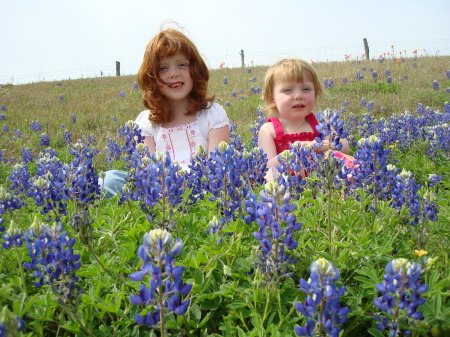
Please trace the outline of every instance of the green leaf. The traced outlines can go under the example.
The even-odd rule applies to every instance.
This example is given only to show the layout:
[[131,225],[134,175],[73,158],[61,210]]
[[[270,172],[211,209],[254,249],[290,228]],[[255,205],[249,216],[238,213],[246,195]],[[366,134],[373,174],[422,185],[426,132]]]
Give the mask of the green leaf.
[[385,337],[382,332],[375,328],[372,328],[372,327],[368,329],[368,331],[372,336],[377,337]]
[[194,280],[196,284],[201,285],[203,284],[204,278],[203,274],[200,268],[196,268],[194,272]]

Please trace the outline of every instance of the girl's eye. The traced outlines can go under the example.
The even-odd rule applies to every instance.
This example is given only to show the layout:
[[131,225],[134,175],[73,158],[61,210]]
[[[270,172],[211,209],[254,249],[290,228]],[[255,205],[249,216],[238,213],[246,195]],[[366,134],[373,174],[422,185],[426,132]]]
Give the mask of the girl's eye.
[[310,88],[304,88],[303,91],[310,91],[312,89]]
[[290,92],[293,90],[289,88],[286,88],[281,91],[283,92]]
[[160,71],[163,71],[168,69],[168,67],[166,66],[160,66]]
[[181,63],[180,62],[179,67],[188,67],[189,65],[189,63],[185,62],[187,63]]

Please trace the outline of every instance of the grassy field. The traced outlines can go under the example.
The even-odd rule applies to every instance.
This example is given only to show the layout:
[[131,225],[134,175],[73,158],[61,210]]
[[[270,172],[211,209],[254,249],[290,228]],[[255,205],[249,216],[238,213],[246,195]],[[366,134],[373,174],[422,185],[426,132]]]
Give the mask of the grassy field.
[[[304,307],[315,320],[317,336],[380,337],[392,336],[448,337],[450,333],[450,255],[450,181],[449,144],[450,56],[318,63],[314,64],[327,89],[318,109],[339,109],[349,131],[353,154],[357,159],[353,178],[342,174],[342,164],[318,155],[304,180],[288,166],[277,182],[264,184],[265,161],[257,149],[248,148],[255,133],[249,129],[254,125],[261,102],[260,91],[266,67],[211,70],[210,90],[226,110],[245,144],[233,133],[233,145],[218,148],[207,162],[197,158],[196,167],[181,180],[176,165],[147,158],[133,145],[133,156],[123,150],[121,159],[111,162],[107,146],[112,138],[122,145],[124,141],[118,131],[144,108],[133,76],[110,77],[0,86],[0,229],[2,236],[0,250],[0,336],[6,327],[11,334],[18,328],[16,316],[24,320],[26,328],[13,336],[80,337],[84,336],[111,337],[171,336],[182,337],[289,337],[303,335],[312,327]],[[108,199],[99,197],[98,172],[112,168],[122,168],[128,163],[130,184],[123,195]],[[330,324],[319,318],[334,311],[333,322],[341,332],[327,330]],[[294,165],[316,154],[291,152]],[[164,244],[154,245],[155,232],[165,236]],[[84,141],[75,145],[65,144],[68,136]],[[411,329],[411,334],[396,329]]]
[[[50,136],[52,147],[58,149],[63,147],[62,137],[64,130],[70,131],[73,140],[93,135],[99,149],[105,148],[109,139],[117,136],[117,128],[134,119],[143,108],[140,90],[134,88],[135,76],[129,76],[70,80],[36,83],[15,86],[6,84],[0,86],[0,104],[6,110],[0,112],[6,118],[0,121],[0,126],[7,126],[9,132],[0,131],[0,149],[4,149],[6,158],[17,156],[22,146],[26,146],[35,151],[39,150],[39,135],[45,132]],[[407,111],[414,112],[419,103],[437,110],[441,109],[444,102],[450,99],[449,86],[450,56],[398,59],[373,60],[317,63],[314,65],[323,81],[334,82],[334,87],[326,87],[326,93],[317,109],[341,109],[345,106],[346,112],[341,115],[344,119],[353,114],[360,115],[369,110],[361,105],[361,100],[373,103],[372,115],[376,118],[382,118]],[[223,105],[232,121],[237,125],[238,131],[246,139],[250,138],[249,127],[255,120],[256,110],[262,104],[259,93],[267,67],[260,66],[251,68],[217,69],[211,71],[210,91],[215,94],[217,101]],[[30,133],[30,122],[39,122],[42,126],[42,131]],[[20,138],[15,137],[15,130],[20,130],[24,135]],[[387,82],[386,70],[390,72],[391,83]],[[433,81],[438,83],[440,89],[434,90]],[[226,77],[228,84],[223,84]],[[377,76],[373,77],[375,71]]]

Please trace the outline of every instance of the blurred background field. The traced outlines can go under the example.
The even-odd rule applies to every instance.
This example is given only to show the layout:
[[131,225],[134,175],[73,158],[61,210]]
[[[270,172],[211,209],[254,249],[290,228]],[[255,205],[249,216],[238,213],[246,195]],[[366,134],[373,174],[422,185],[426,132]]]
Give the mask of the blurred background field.
[[[50,138],[50,145],[57,150],[64,148],[63,138],[64,132],[70,132],[73,141],[87,137],[94,137],[98,148],[101,151],[107,146],[108,140],[117,137],[117,130],[129,120],[133,120],[144,107],[141,100],[141,94],[134,75],[114,77],[103,77],[35,83],[20,85],[5,84],[0,86],[0,148],[5,159],[18,158],[22,147],[26,146],[36,154],[40,148],[40,136],[46,132]],[[377,119],[409,111],[414,113],[418,104],[430,107],[434,110],[440,110],[445,102],[450,100],[450,56],[401,57],[392,57],[373,60],[348,60],[341,62],[322,62],[313,64],[325,85],[326,93],[316,110],[322,110],[326,108],[342,110],[341,116],[345,119],[351,115],[360,115],[369,112]],[[217,102],[223,105],[232,121],[236,124],[238,133],[248,141],[252,136],[252,132],[248,130],[255,121],[257,109],[262,106],[261,92],[266,66],[253,67],[250,65],[243,68],[223,68],[211,70],[210,92],[214,94]],[[106,152],[100,152],[96,162],[101,168]],[[41,123],[41,130],[33,131],[32,122]]]

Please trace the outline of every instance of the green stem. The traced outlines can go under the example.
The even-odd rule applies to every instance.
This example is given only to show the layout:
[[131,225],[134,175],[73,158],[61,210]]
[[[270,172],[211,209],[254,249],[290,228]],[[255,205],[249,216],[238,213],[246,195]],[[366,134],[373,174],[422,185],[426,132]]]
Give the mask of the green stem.
[[[163,288],[162,283],[158,288],[159,292],[158,293],[158,300],[160,311],[160,329],[161,337],[165,337],[166,336],[165,331],[165,319],[163,301]],[[158,267],[161,272],[163,269],[163,265],[162,261],[161,252],[159,252]]]
[[78,317],[78,315],[76,314],[71,313],[66,306],[62,305],[61,307],[63,308],[71,320],[79,325],[84,334],[91,337],[95,337],[84,325]]
[[25,279],[25,275],[23,269],[23,265],[22,267],[21,261],[18,250],[15,246],[14,249],[16,253],[17,260],[20,273],[21,283],[21,285],[26,296],[28,297],[28,296]]
[[105,264],[102,263],[97,255],[93,249],[90,244],[83,240],[82,240],[85,245],[88,249],[91,254],[94,258],[99,264],[105,272],[107,272],[113,279],[114,275],[114,274],[103,265]]

